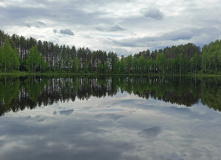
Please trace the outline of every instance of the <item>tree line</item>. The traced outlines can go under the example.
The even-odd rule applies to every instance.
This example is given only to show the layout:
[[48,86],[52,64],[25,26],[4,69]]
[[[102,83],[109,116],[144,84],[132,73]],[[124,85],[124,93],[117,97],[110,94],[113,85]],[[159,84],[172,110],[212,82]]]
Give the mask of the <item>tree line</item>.
[[158,73],[162,74],[166,73],[173,74],[202,73],[220,73],[221,69],[221,40],[217,40],[207,45],[204,45],[202,49],[194,44],[190,43],[183,45],[174,46],[152,51],[148,50],[126,56],[119,57],[116,53],[112,52],[100,51],[102,50],[93,51],[88,48],[77,48],[74,46],[70,47],[67,45],[60,45],[52,43],[52,42],[37,40],[31,37],[27,38],[14,34],[11,36],[0,30],[0,72],[10,72],[16,70],[30,72],[63,72],[86,73],[94,73],[105,74],[109,73],[116,74],[134,74],[139,73],[145,74]]

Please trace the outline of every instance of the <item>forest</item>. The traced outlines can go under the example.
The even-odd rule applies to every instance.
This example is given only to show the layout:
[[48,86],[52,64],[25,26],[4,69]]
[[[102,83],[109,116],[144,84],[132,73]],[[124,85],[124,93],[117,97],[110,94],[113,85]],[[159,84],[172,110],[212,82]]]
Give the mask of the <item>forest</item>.
[[153,51],[147,50],[125,56],[119,57],[116,53],[99,50],[93,51],[88,48],[76,48],[75,46],[61,45],[55,44],[49,41],[41,41],[31,37],[27,38],[14,34],[11,36],[0,30],[0,72],[12,72],[17,71],[33,73],[58,72],[71,73],[77,73],[82,74],[86,73],[107,74],[189,74],[190,73],[221,74],[221,40],[217,40],[205,45],[201,48],[191,43],[168,47]]

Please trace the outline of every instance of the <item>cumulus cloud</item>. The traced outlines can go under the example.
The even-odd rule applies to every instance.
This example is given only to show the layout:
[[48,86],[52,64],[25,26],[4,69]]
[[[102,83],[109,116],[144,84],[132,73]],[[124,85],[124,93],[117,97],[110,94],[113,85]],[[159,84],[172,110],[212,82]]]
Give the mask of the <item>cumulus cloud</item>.
[[62,34],[70,35],[74,35],[74,33],[69,29],[61,29],[60,32]]
[[164,15],[158,8],[152,7],[150,8],[145,8],[140,10],[140,13],[144,14],[143,15],[143,16],[156,20],[162,20],[164,16]]

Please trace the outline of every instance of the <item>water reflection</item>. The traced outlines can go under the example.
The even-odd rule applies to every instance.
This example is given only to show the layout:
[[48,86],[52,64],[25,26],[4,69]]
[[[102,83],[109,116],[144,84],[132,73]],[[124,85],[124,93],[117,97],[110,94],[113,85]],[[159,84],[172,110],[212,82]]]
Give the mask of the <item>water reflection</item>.
[[[32,109],[38,106],[44,106],[51,105],[60,101],[65,102],[70,100],[73,101],[77,98],[81,100],[87,100],[91,97],[99,97],[112,96],[117,94],[118,90],[122,92],[126,91],[130,94],[132,93],[140,97],[147,99],[152,98],[161,100],[172,103],[181,104],[189,107],[197,103],[200,98],[204,105],[207,105],[215,110],[221,111],[221,82],[219,78],[210,78],[198,79],[191,77],[119,77],[116,76],[112,77],[88,78],[71,77],[73,78],[43,78],[37,77],[33,78],[29,77],[17,78],[0,78],[0,115],[4,115],[4,113],[12,110],[14,112],[28,108]],[[62,114],[70,114],[67,111]]]
[[219,159],[221,155],[220,151],[221,113],[205,106],[202,103],[213,106],[215,110],[219,103],[219,97],[220,83],[219,79],[199,79],[183,77],[145,77],[141,78],[131,77],[85,78],[35,78],[25,77],[23,78],[15,78],[1,79],[0,84],[1,88],[1,110],[0,125],[0,159],[9,160],[13,159],[20,160],[39,159],[43,160],[50,159],[58,160],[58,159],[99,160],[154,160],[158,159],[163,160],[167,159],[174,160],[181,159],[186,160],[190,159],[211,160]]

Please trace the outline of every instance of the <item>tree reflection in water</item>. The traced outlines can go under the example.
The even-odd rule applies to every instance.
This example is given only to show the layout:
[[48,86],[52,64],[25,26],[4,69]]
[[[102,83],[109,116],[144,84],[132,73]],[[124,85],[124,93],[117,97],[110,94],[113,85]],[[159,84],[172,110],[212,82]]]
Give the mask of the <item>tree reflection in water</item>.
[[51,105],[60,101],[63,102],[70,100],[74,102],[76,98],[82,100],[87,100],[92,96],[101,98],[107,96],[115,96],[119,91],[123,92],[125,91],[143,98],[148,99],[149,97],[165,101],[166,102],[181,104],[190,107],[195,104],[201,99],[202,103],[215,110],[221,111],[221,83],[220,78],[204,78],[198,79],[195,77],[128,77],[115,76],[111,77],[100,77],[96,78],[92,77],[80,77],[58,78],[27,77],[13,78],[5,77],[0,79],[0,115],[5,115],[3,114],[12,110],[15,112],[26,108],[33,109],[38,106],[44,106]]

